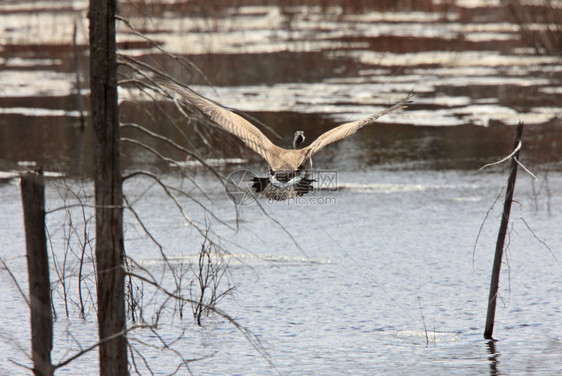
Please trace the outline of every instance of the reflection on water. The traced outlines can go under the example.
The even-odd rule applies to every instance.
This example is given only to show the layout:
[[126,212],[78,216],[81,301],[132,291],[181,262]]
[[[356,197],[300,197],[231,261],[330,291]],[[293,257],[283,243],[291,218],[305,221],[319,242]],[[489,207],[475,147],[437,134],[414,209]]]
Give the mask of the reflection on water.
[[[284,136],[296,129],[304,130],[310,140],[335,124],[366,116],[414,91],[417,95],[410,109],[379,120],[381,125],[362,131],[362,136],[345,141],[344,148],[368,165],[396,163],[415,168],[475,168],[508,152],[513,125],[523,120],[526,124],[524,156],[532,163],[549,164],[549,169],[560,169],[561,123],[562,110],[557,99],[561,91],[561,60],[559,56],[536,55],[514,26],[499,3],[486,1],[416,2],[313,2],[309,5],[238,1],[201,3],[195,2],[124,2],[120,10],[122,15],[161,46],[198,65],[205,77],[185,70],[120,23],[119,47],[122,53],[156,65],[216,100],[254,115]],[[0,51],[0,170],[10,170],[18,161],[33,160],[49,169],[63,170],[70,175],[90,174],[92,165],[89,161],[78,167],[73,161],[91,159],[91,133],[81,134],[75,74],[76,62],[72,45],[73,25],[76,24],[81,80],[88,82],[86,0],[50,2],[2,4],[0,15],[3,47]],[[137,121],[150,128],[165,132],[162,118],[147,109],[147,98],[130,86],[120,89],[122,122]],[[146,153],[133,147],[127,149],[123,166],[152,164]],[[195,144],[198,153],[213,158],[208,148]],[[232,152],[217,157],[239,157],[239,148]],[[543,30],[544,24],[532,24],[532,30]],[[215,86],[211,91],[206,85],[210,82]],[[182,115],[172,111],[174,118]]]
[[487,342],[488,350],[490,355],[489,359],[490,363],[490,375],[493,376],[497,376],[501,375],[501,374],[498,369],[500,353],[499,355],[498,351],[497,353],[495,340],[490,340]]

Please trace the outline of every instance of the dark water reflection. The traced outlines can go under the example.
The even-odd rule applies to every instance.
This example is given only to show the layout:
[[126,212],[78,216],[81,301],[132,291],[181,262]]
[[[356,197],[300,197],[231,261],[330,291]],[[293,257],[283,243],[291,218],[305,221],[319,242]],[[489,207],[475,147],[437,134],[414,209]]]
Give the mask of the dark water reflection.
[[[367,166],[385,166],[389,168],[442,169],[476,169],[484,164],[508,154],[512,145],[513,127],[499,124],[486,128],[473,125],[454,127],[431,127],[390,124],[379,124],[378,126],[361,130],[361,136],[352,138],[327,148],[314,159],[318,166],[354,168],[358,169]],[[82,131],[76,117],[39,116],[5,115],[0,118],[2,133],[0,141],[0,168],[10,170],[17,161],[35,161],[40,165],[72,175],[89,175],[92,170],[92,138],[90,126]],[[559,123],[526,126],[523,139],[526,146],[521,159],[531,166],[544,165],[553,170],[560,169],[562,138]],[[303,130],[307,136],[306,144],[337,123],[320,115],[285,112],[265,113],[251,113],[251,115],[278,130],[285,138],[277,139],[271,136],[279,145],[288,147],[295,130]],[[138,167],[148,163],[158,168],[166,168],[166,165],[124,143],[124,168]],[[259,161],[257,156],[233,146],[230,151],[217,145],[218,152],[213,152],[199,142],[198,147],[201,155],[209,157],[244,157]],[[130,114],[122,111],[122,117],[130,121],[140,120],[143,116],[133,108]],[[183,153],[177,152],[170,155],[180,161],[186,157]],[[163,126],[154,128],[166,135],[169,127]],[[222,135],[233,145],[237,144],[236,139],[227,135]],[[129,136],[131,132],[123,131],[124,135]]]
[[[189,82],[198,85],[206,85],[209,81],[216,85],[225,86],[260,85],[270,86],[275,84],[291,82],[308,83],[314,83],[328,77],[338,77],[357,76],[360,70],[367,68],[350,57],[343,56],[337,59],[327,58],[325,52],[319,51],[301,51],[295,52],[284,51],[280,52],[243,54],[220,54],[216,53],[201,55],[183,55],[201,69],[207,79],[199,75],[189,74]],[[174,62],[163,58],[159,55],[142,56],[142,60],[163,67],[168,70],[172,71],[176,68]],[[334,76],[334,71],[340,72]]]
[[[560,170],[562,155],[561,108],[559,102],[561,77],[559,57],[535,57],[506,17],[505,9],[478,1],[469,6],[452,2],[371,2],[311,1],[308,7],[295,2],[270,3],[256,0],[224,2],[175,2],[163,4],[124,4],[120,12],[158,43],[198,66],[205,77],[185,70],[149,46],[148,42],[133,38],[123,28],[119,43],[120,52],[157,66],[191,85],[206,85],[210,82],[222,91],[215,99],[242,110],[271,126],[286,139],[275,141],[285,145],[294,130],[304,130],[308,141],[350,116],[370,114],[365,96],[376,95],[377,105],[384,105],[412,90],[417,93],[415,103],[392,121],[362,130],[361,135],[327,149],[317,160],[332,165],[359,168],[376,165],[428,169],[472,169],[509,153],[514,125],[519,118],[526,123],[523,158],[532,165],[546,165],[548,169]],[[86,29],[78,32],[77,61],[71,43],[63,32],[53,28],[53,36],[42,32],[42,44],[25,38],[34,31],[33,16],[42,13],[54,19],[77,16],[76,4],[61,2],[57,8],[26,7],[0,12],[3,21],[30,16],[28,29],[6,28],[11,41],[0,50],[3,90],[0,94],[0,170],[15,169],[18,162],[34,161],[48,169],[63,171],[70,175],[91,175],[91,130],[80,128],[74,71],[78,62],[84,86],[88,85]],[[123,89],[121,116],[122,122],[136,122],[175,138],[164,123],[169,120],[153,111],[149,102]],[[130,168],[148,164],[164,167],[140,149],[124,145],[124,167]],[[193,150],[205,157],[237,157],[242,153],[239,147],[219,148],[219,154],[192,136]],[[148,10],[152,16],[152,24],[145,23],[144,16]],[[181,114],[168,105],[173,118],[180,118]],[[186,157],[176,153],[171,156],[180,160]]]
[[[338,164],[341,159],[341,150],[352,159],[357,159],[357,164],[370,166],[381,165],[398,168],[410,167],[425,169],[476,169],[491,160],[499,158],[513,146],[513,127],[498,124],[487,128],[473,125],[458,127],[430,127],[393,124],[379,124],[379,125],[361,130],[361,136],[344,141],[342,145],[335,145],[319,154],[315,159],[324,160],[331,165]],[[553,125],[526,126],[524,140],[529,153],[522,157],[534,164],[543,164],[559,160],[560,130],[558,123]],[[313,140],[336,123],[318,116],[293,113],[256,113],[255,116],[278,129],[282,128],[288,137],[298,130],[304,130],[308,138],[305,145]],[[288,138],[283,141],[287,145],[292,141]]]
[[496,344],[494,340],[491,340],[487,342],[488,350],[490,355],[489,359],[490,363],[490,375],[493,376],[498,376],[502,374],[499,370],[499,361],[500,353],[497,352],[496,348]]

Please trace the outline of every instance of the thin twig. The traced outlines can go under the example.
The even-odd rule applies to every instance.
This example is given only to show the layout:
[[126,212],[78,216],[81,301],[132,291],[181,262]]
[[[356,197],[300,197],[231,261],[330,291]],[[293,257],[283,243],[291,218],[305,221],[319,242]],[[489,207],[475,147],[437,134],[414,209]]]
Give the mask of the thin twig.
[[30,303],[28,298],[27,296],[20,286],[16,278],[2,257],[0,257],[0,261],[14,283],[21,296],[22,296],[28,307],[30,307]]
[[[274,368],[275,367],[268,352],[263,346],[260,339],[247,328],[239,323],[229,315],[215,307],[206,305],[206,309],[210,310],[222,317],[232,324],[240,333],[242,333],[256,351]],[[187,302],[191,304],[197,304],[197,302],[191,299],[180,296],[166,289],[160,284],[154,281],[152,275],[143,267],[137,264],[137,266],[150,276],[150,278],[134,273],[130,273],[133,277],[143,281],[148,284],[151,285],[169,297],[178,300]]]
[[150,325],[144,324],[140,325],[134,325],[119,332],[107,337],[88,347],[82,350],[70,357],[55,365],[53,365],[53,369],[55,370],[68,364],[72,361],[89,352],[100,346],[100,345],[104,343],[125,335],[129,332],[136,329],[150,327]]
[[496,197],[494,201],[486,213],[486,214],[479,228],[475,241],[473,248],[472,257],[472,263],[473,270],[474,272],[475,263],[474,265],[475,259],[476,250],[477,248],[479,239],[485,224],[490,214],[494,208],[494,207],[500,198],[506,185],[507,185],[507,179]]
[[517,164],[526,172],[532,177],[535,181],[539,179],[529,170],[517,159],[519,158],[514,158]]
[[512,153],[507,156],[504,158],[496,162],[493,162],[485,165],[479,168],[478,171],[479,172],[485,169],[485,168],[497,165],[507,161],[513,156],[520,150],[522,146],[522,142],[520,140],[517,146],[512,152]]
[[427,329],[423,312],[421,304],[421,299],[418,295],[417,300],[418,298],[418,303],[421,315],[425,333],[426,341],[426,346],[428,346],[429,342],[428,332]]
[[556,256],[553,251],[548,245],[548,244],[538,237],[525,220],[520,215],[520,218],[527,228],[531,233],[536,240],[540,242],[543,246],[547,248],[547,249],[550,253],[556,262],[558,263]]
[[178,56],[169,52],[163,48],[155,41],[148,37],[144,34],[136,30],[127,19],[121,16],[115,16],[116,19],[122,22],[130,29],[132,33],[146,40],[155,48],[165,55],[180,63],[181,65],[189,71],[194,71],[198,73],[211,87],[213,87],[211,82],[201,70],[192,62],[184,57]]

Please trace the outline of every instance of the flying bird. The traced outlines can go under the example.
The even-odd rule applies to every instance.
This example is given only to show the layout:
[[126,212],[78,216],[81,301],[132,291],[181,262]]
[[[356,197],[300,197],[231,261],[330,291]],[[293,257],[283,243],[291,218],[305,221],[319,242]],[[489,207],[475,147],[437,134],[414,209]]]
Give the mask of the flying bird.
[[219,127],[237,137],[249,148],[264,158],[269,165],[269,175],[264,178],[254,177],[253,182],[253,188],[259,193],[263,192],[267,198],[281,201],[308,193],[312,188],[313,179],[311,179],[305,167],[307,163],[311,164],[311,157],[326,146],[352,135],[358,130],[364,126],[372,123],[382,116],[405,107],[412,101],[407,98],[382,111],[361,120],[351,122],[340,125],[322,134],[308,146],[298,149],[305,139],[303,131],[296,131],[291,149],[282,148],[274,144],[255,126],[239,115],[211,101],[200,96],[190,89],[163,78],[157,78],[157,82],[178,95],[201,112]]

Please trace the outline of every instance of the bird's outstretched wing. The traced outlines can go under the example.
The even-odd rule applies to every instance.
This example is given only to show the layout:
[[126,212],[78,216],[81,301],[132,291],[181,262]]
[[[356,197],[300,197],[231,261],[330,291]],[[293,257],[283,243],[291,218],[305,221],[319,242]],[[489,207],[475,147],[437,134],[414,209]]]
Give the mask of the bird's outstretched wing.
[[324,147],[330,144],[352,135],[361,128],[366,125],[374,122],[382,116],[403,108],[406,108],[408,104],[412,103],[410,94],[405,100],[399,102],[385,110],[361,120],[347,123],[340,125],[322,134],[307,147],[305,148],[306,152],[306,157],[309,158]]
[[260,155],[271,165],[273,157],[278,154],[278,147],[271,142],[261,131],[248,121],[242,117],[198,95],[189,89],[164,78],[156,77],[158,83],[176,93],[190,104],[198,109],[217,125],[221,128],[237,137],[248,147]]

